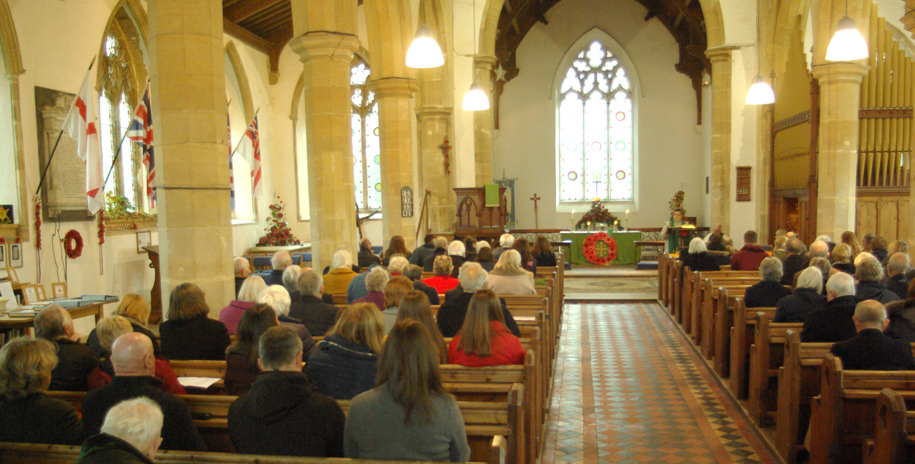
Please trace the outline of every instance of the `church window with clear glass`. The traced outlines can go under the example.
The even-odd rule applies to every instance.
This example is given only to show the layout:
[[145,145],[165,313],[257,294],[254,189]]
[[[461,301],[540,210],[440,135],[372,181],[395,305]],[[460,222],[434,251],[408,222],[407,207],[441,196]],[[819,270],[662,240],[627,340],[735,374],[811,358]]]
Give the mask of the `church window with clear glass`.
[[600,41],[595,41],[579,52],[566,72],[559,90],[559,172],[560,198],[562,202],[588,201],[593,199],[626,201],[633,199],[633,100],[630,80],[620,62]]
[[377,210],[381,208],[381,192],[380,149],[378,107],[374,92],[368,90],[366,84],[370,75],[369,66],[363,60],[357,58],[353,63],[351,70],[352,106],[352,114],[351,118],[355,192],[356,203],[359,209]]

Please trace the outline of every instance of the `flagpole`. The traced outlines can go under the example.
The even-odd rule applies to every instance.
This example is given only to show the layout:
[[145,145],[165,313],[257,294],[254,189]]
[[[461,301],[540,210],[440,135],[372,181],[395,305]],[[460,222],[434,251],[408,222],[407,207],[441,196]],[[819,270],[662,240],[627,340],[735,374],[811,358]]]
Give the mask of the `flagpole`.
[[[60,130],[54,145],[52,149],[47,163],[42,172],[42,174],[35,194],[38,195],[45,179],[51,163],[56,153],[56,150],[58,146],[65,128],[62,126]],[[87,71],[91,71],[97,56],[93,56]]]
[[129,126],[124,132],[117,147],[117,149],[113,158],[111,166],[108,172],[102,185],[102,189],[104,189],[106,184],[109,179],[111,174],[115,167],[121,151],[121,148],[128,132],[129,132]]
[[[240,147],[244,137],[241,138],[239,142],[236,146],[234,150],[230,153],[230,158],[236,153],[239,147]],[[250,121],[248,127],[247,125],[246,130],[251,126],[251,122],[256,118],[259,112],[260,108],[257,108],[255,112],[254,118]]]

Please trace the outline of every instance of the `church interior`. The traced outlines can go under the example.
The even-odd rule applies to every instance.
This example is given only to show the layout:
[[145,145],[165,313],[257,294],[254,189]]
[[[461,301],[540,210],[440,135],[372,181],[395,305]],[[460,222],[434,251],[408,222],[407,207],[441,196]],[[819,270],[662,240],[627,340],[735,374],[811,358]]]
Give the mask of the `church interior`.
[[[717,321],[705,313],[705,290],[657,245],[676,205],[701,233],[719,228],[739,251],[750,229],[770,252],[780,231],[788,231],[808,245],[823,234],[836,240],[846,231],[907,243],[909,258],[915,261],[915,197],[912,147],[915,142],[915,0],[0,0],[0,281],[41,285],[57,296],[140,294],[149,300],[157,318],[165,320],[172,288],[189,281],[202,288],[213,319],[237,294],[233,258],[248,257],[256,270],[269,269],[277,235],[291,234],[288,249],[303,268],[337,267],[334,254],[345,249],[355,258],[365,237],[380,251],[399,235],[409,250],[419,249],[426,234],[491,240],[495,251],[503,232],[526,237],[548,236],[559,256],[571,262],[544,274],[553,318],[543,335],[545,380],[537,388],[544,413],[523,429],[529,441],[508,452],[520,462],[797,462],[805,431],[786,449],[773,384],[754,399],[732,385],[715,342]],[[102,179],[100,210],[87,190],[93,164],[78,157],[79,143],[64,129],[85,78],[96,115]],[[572,230],[619,230],[619,250],[636,258],[606,266],[586,262]],[[830,60],[826,51],[842,17],[850,17],[868,45],[866,58]],[[600,280],[639,278],[653,286],[610,298],[568,290],[575,276]],[[709,286],[709,311],[719,311],[732,359],[741,327],[732,299]],[[420,36],[435,39],[443,57],[442,66],[409,67],[411,44]],[[493,222],[464,227],[471,216],[489,207],[492,190],[502,215]],[[133,133],[139,106],[148,112],[146,143]],[[771,99],[750,103],[748,93],[759,81],[768,86]],[[591,223],[582,218],[598,202],[613,218]],[[82,335],[96,328],[91,317],[72,321]],[[470,109],[468,94],[475,89],[486,105]],[[788,359],[786,335],[773,358]]]

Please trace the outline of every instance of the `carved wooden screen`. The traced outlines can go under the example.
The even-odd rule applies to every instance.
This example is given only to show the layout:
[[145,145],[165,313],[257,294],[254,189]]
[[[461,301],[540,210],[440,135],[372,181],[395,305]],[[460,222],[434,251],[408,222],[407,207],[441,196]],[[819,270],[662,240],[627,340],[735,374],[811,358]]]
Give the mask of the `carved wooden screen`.
[[810,114],[811,105],[810,88],[810,76],[808,72],[803,46],[804,37],[802,31],[795,31],[790,38],[788,48],[788,58],[783,73],[776,79],[783,84],[776,86],[776,101],[773,108],[773,154],[774,160],[773,173],[774,181],[773,190],[785,196],[798,196],[799,191],[806,189],[809,172],[811,141]]

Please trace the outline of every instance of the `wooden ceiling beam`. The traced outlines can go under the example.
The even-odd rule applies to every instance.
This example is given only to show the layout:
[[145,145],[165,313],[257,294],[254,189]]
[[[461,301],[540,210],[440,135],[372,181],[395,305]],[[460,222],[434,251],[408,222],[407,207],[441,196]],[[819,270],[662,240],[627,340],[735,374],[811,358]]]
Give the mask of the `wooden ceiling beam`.
[[224,32],[250,46],[268,55],[275,44],[263,38],[224,18]]
[[241,22],[257,14],[262,11],[282,2],[289,2],[289,0],[244,0],[225,7],[223,13],[224,17],[230,21],[236,23]]

